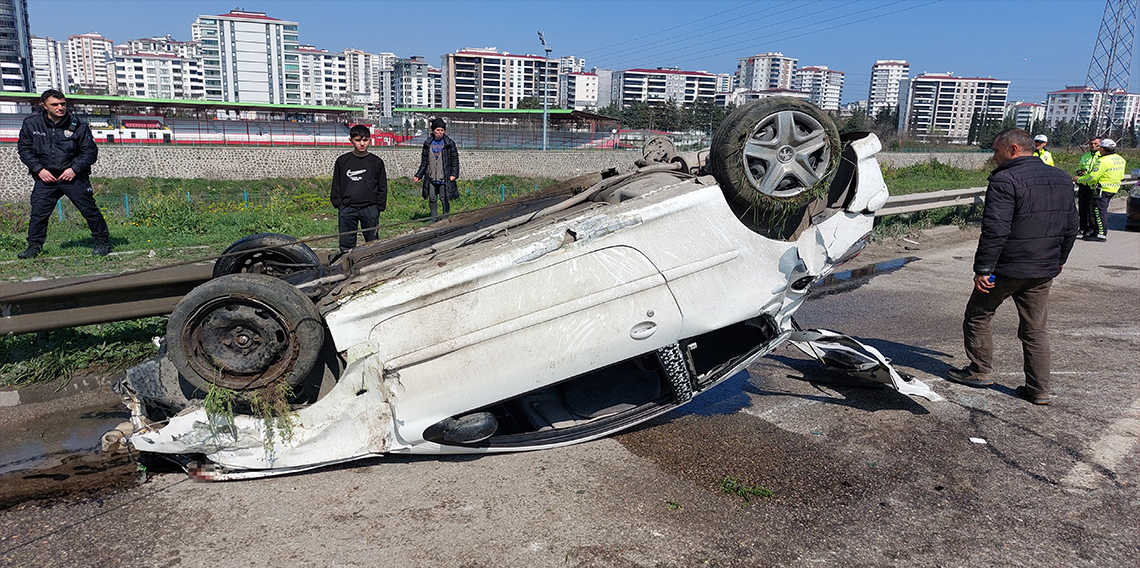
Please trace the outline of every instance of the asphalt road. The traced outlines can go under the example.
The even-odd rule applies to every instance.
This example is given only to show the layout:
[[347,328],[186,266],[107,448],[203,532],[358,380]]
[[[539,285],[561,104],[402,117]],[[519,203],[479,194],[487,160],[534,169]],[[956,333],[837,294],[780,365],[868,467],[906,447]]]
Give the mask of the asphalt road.
[[[181,474],[161,474],[145,484],[99,496],[28,503],[0,512],[0,566],[388,566],[407,567],[576,566],[627,567],[717,566],[1098,567],[1136,566],[1140,553],[1138,474],[1140,294],[1140,234],[1113,231],[1107,244],[1078,242],[1069,263],[1052,288],[1050,310],[1055,404],[1038,408],[1012,395],[1022,380],[1015,308],[1004,305],[994,323],[999,385],[977,390],[940,379],[946,369],[963,364],[960,320],[969,291],[974,235],[943,235],[876,254],[918,257],[900,269],[811,300],[797,316],[802,326],[831,328],[863,338],[948,399],[939,403],[913,399],[830,373],[787,346],[679,411],[618,436],[558,450],[482,457],[386,458],[282,478],[214,484],[191,483]],[[775,493],[748,501],[719,489],[726,476]],[[1123,216],[1116,212],[1110,226],[1122,226]]]

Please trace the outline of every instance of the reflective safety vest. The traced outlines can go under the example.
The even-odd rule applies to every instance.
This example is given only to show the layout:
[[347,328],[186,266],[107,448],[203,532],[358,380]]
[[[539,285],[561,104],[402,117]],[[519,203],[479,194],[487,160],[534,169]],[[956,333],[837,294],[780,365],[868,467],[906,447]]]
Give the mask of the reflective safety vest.
[[1043,148],[1033,152],[1033,155],[1041,158],[1044,163],[1053,167],[1054,163],[1051,153]]
[[1099,157],[1099,152],[1085,152],[1080,159],[1079,163],[1078,172],[1082,172],[1081,175],[1087,174],[1088,172],[1092,171]]
[[1106,154],[1098,158],[1091,171],[1077,179],[1077,183],[1083,184],[1106,193],[1114,194],[1118,191],[1125,173],[1126,164],[1125,159],[1117,154]]

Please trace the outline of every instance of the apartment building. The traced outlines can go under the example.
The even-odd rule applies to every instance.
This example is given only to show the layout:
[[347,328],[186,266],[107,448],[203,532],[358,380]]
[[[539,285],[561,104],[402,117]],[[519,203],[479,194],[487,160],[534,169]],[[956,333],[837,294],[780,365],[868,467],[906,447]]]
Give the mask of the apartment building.
[[239,10],[234,9],[227,14],[213,16],[201,15],[191,25],[193,40],[200,44],[203,72],[206,84],[205,95],[207,100],[235,102],[288,104],[302,104],[300,57],[298,53],[298,23],[269,17],[265,13]]
[[906,107],[900,109],[900,130],[915,136],[944,141],[955,144],[964,144],[968,142],[976,115],[981,120],[1002,121],[1010,82],[986,78],[970,78],[954,77],[951,73],[941,74],[924,74],[909,81]]
[[65,93],[69,93],[70,85],[68,78],[66,54],[66,43],[60,42],[51,37],[41,38],[33,36],[31,40],[32,57],[35,89],[38,93],[50,89],[55,89]]
[[832,70],[825,66],[810,66],[797,69],[794,74],[793,90],[808,93],[808,100],[823,110],[832,111],[838,111],[841,103],[844,78],[844,72]]
[[1094,111],[1098,116],[1097,122],[1101,125],[1107,124],[1103,116],[1106,111],[1110,116],[1113,128],[1120,128],[1134,124],[1140,111],[1140,95],[1117,90],[1105,93],[1088,86],[1066,86],[1065,89],[1047,93],[1044,119],[1051,128],[1061,122],[1072,122],[1079,125],[1087,125],[1093,120]]
[[655,103],[671,100],[681,104],[690,104],[698,100],[703,100],[711,103],[715,101],[717,89],[717,76],[703,71],[685,71],[674,68],[658,68],[656,69],[631,69],[615,73],[613,81],[617,86],[620,104],[627,106],[636,101]]
[[590,73],[598,76],[598,95],[597,110],[611,106],[616,101],[620,99],[615,89],[619,85],[614,82],[614,70],[610,69],[595,68],[590,69]]
[[436,88],[435,81],[429,74],[430,67],[423,56],[413,56],[409,58],[400,58],[395,62],[392,80],[392,89],[395,99],[394,107],[399,108],[433,108],[435,99]]
[[810,93],[789,89],[776,89],[754,90],[738,88],[728,92],[717,92],[714,102],[717,106],[725,107],[729,105],[734,105],[738,107],[748,102],[759,99],[775,97],[789,97],[804,100],[810,100]]
[[543,56],[501,53],[494,47],[481,48],[464,48],[454,53],[442,55],[443,100],[446,108],[514,109],[524,97],[534,97],[542,104],[556,105],[559,99],[558,82],[560,61],[556,59],[547,61]]
[[771,89],[791,89],[793,85],[794,74],[798,63],[798,59],[785,57],[779,52],[770,52],[739,59],[736,74],[736,87],[753,91],[761,91]]
[[66,46],[69,81],[73,89],[81,89],[88,94],[107,94],[112,88],[109,80],[108,65],[112,60],[112,41],[95,32],[69,36]]
[[169,55],[175,56],[185,59],[196,59],[200,57],[199,50],[199,43],[195,41],[181,41],[173,39],[171,35],[147,38],[133,39],[119,45],[115,45],[113,49],[115,54],[130,54],[145,53]]
[[28,15],[27,0],[0,0],[0,87],[5,91],[35,92],[31,39]]
[[596,74],[580,72],[576,73],[566,73],[559,76],[559,98],[558,107],[576,110],[588,110],[593,111],[599,109],[599,79]]
[[560,73],[564,74],[569,73],[580,73],[585,72],[585,59],[572,56],[566,56],[559,58],[559,65]]
[[431,108],[444,108],[443,74],[441,69],[428,66],[427,75],[433,86],[434,91]]
[[352,95],[349,91],[347,57],[345,53],[331,53],[326,50],[316,48],[310,45],[299,45],[295,52],[299,56],[300,88],[300,104],[322,106],[346,106],[351,104]]
[[1045,116],[1045,105],[1034,103],[1020,101],[1008,102],[1005,108],[1005,118],[1013,118],[1016,127],[1031,131],[1033,125],[1043,123]]
[[370,118],[391,117],[395,101],[395,95],[393,91],[393,74],[395,65],[398,59],[395,54],[386,52],[375,54],[351,48],[344,51],[348,82],[349,104],[362,106],[366,108]]
[[112,94],[128,97],[158,99],[203,99],[205,94],[204,80],[199,60],[171,54],[147,53],[119,53],[113,57],[114,76]]
[[909,79],[909,63],[904,60],[878,60],[872,65],[868,97],[867,116],[875,117],[884,108],[896,109],[899,103],[900,84]]

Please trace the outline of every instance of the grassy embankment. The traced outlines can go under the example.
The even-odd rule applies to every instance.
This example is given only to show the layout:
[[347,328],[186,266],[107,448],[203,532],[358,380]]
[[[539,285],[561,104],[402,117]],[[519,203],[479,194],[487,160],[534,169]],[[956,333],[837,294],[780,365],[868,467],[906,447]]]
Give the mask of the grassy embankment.
[[[336,233],[336,211],[327,203],[328,178],[318,179],[225,182],[202,180],[123,179],[95,181],[96,192],[110,227],[117,254],[102,259],[90,256],[90,236],[82,216],[64,199],[64,220],[53,214],[43,255],[33,261],[11,261],[24,246],[28,211],[26,203],[0,205],[0,266],[7,281],[135,270],[215,256],[240,237],[259,232],[276,232],[305,237]],[[0,386],[16,386],[60,378],[66,381],[74,373],[115,372],[153,355],[156,349],[149,339],[165,332],[165,318],[149,318],[51,332],[0,338]],[[986,170],[963,170],[933,162],[902,168],[884,168],[884,177],[892,194],[985,186]],[[427,205],[409,178],[390,180],[388,208],[381,218],[382,236],[396,234],[421,225],[427,215]],[[455,212],[498,203],[505,192],[507,198],[549,185],[553,180],[505,177],[463,182]],[[981,210],[961,207],[882,219],[875,231],[881,239],[940,224],[967,224],[975,221]],[[1079,154],[1055,154],[1059,168],[1074,170]],[[336,248],[334,239],[311,243],[312,248]],[[1135,153],[1129,157],[1129,168],[1140,167]]]

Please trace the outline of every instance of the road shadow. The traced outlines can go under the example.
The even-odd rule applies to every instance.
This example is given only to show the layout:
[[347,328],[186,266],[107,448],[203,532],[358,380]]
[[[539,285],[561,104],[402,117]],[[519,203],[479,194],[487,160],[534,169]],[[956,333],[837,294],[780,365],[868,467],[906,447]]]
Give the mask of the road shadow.
[[[1108,216],[1106,225],[1109,231],[1123,231],[1127,230],[1126,226],[1127,222],[1127,213],[1120,213],[1110,212]],[[1127,199],[1127,193],[1125,193],[1125,199]]]

